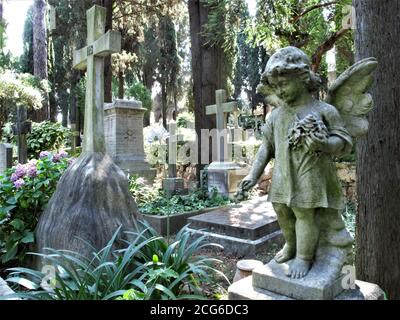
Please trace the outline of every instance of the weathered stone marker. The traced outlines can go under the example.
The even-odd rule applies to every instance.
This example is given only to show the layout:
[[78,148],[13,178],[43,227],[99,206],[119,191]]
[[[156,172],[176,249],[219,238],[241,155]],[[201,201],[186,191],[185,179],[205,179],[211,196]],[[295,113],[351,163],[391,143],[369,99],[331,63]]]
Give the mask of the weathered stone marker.
[[0,146],[0,175],[2,175],[5,171],[7,169],[12,167],[12,158],[13,148],[11,144],[1,143]]
[[[80,238],[90,243],[98,250],[104,247],[118,227],[122,226],[123,231],[134,229],[136,224],[137,207],[129,191],[128,181],[124,173],[105,152],[103,105],[104,97],[104,56],[120,50],[120,34],[111,30],[104,35],[105,27],[106,9],[99,6],[94,6],[87,11],[88,46],[74,53],[74,66],[81,69],[87,64],[87,79],[85,107],[84,146],[82,154],[66,171],[58,183],[57,188],[40,219],[36,230],[37,250],[42,252],[44,248],[65,249],[72,250],[87,257],[92,257],[92,250]],[[38,261],[39,268],[43,261]]]
[[226,113],[233,112],[237,111],[237,102],[226,102],[226,90],[216,90],[216,104],[212,105],[206,106],[206,115],[216,115],[217,142],[217,162],[228,162],[227,147],[226,122]]
[[70,125],[71,133],[71,154],[74,155],[76,154],[77,142],[77,138],[78,140],[80,135],[79,131],[76,130],[76,125],[77,124],[73,123]]
[[17,142],[18,148],[18,162],[22,164],[27,163],[27,140],[26,135],[31,132],[31,121],[27,120],[27,112],[26,108],[22,106],[17,106],[17,122],[13,125],[12,130],[13,128],[13,134],[18,136]]
[[147,162],[144,150],[143,131],[143,119],[146,109],[142,108],[141,101],[116,99],[113,103],[107,103],[104,107],[104,119],[106,146],[107,153],[111,155],[115,163],[127,174],[136,174],[146,179],[149,183],[153,182],[156,174],[156,170],[151,168],[149,163]]
[[121,51],[121,36],[119,32],[113,31],[109,31],[104,35],[105,25],[105,12],[102,7],[95,6],[87,11],[88,30],[87,38],[88,46],[74,52],[73,61],[74,68],[81,70],[87,70],[86,92],[85,101],[84,136],[83,151],[90,152],[105,152],[104,123],[103,109],[104,103],[101,99],[104,95],[104,57],[112,53]]
[[232,127],[228,129],[228,157],[229,161],[235,161],[234,159],[244,162],[245,162],[245,157],[243,157],[242,152],[242,146],[239,144],[244,141],[243,140],[244,133],[243,129],[239,126],[239,117],[240,113],[239,110],[232,112],[234,122]]
[[176,128],[176,122],[172,121],[168,124],[169,132],[169,137],[167,138],[168,152],[168,178],[164,178],[162,181],[162,186],[166,196],[170,197],[176,194],[183,194],[187,192],[184,188],[184,182],[183,178],[177,177],[177,143],[182,137],[179,135],[177,135]]
[[216,120],[217,156],[217,160],[211,163],[208,168],[208,189],[210,193],[214,187],[218,192],[226,196],[234,197],[233,196],[238,184],[246,175],[247,171],[234,162],[229,161],[228,148],[228,142],[226,124],[226,114],[229,112],[237,112],[237,102],[226,102],[226,90],[216,90],[216,104],[214,105],[206,106],[206,114],[211,115],[216,114]]

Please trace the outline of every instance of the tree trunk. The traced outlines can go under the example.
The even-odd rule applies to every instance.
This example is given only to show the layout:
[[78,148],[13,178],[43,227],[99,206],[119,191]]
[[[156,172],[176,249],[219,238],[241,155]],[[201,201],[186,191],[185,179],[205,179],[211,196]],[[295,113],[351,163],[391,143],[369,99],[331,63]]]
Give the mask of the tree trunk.
[[124,86],[125,78],[123,73],[121,72],[119,72],[118,75],[118,97],[119,99],[123,99],[124,97]]
[[357,146],[358,162],[357,167],[358,191],[358,209],[356,235],[356,265],[357,275],[359,279],[376,283],[387,293],[389,299],[400,299],[400,211],[400,125],[400,67],[399,63],[400,53],[400,43],[398,39],[400,32],[400,2],[392,0],[380,0],[378,6],[376,0],[355,0],[357,28],[355,44],[356,44],[356,60],[372,56],[377,58],[379,63],[375,76],[375,80],[371,92],[376,105],[373,111],[369,115],[370,128],[366,136],[359,139]]
[[[49,93],[49,115],[50,121],[55,122],[57,121],[57,112],[58,112],[56,96],[56,90],[57,86],[56,81],[56,76],[55,63],[56,63],[54,47],[54,37],[50,37],[49,40],[48,52],[49,60],[49,65],[52,66],[48,68],[52,71],[50,71],[49,75],[51,90]],[[65,81],[65,79],[63,76],[63,81]]]
[[[33,21],[33,51],[34,71],[34,75],[42,79],[48,80],[47,59],[47,40],[46,19],[45,21],[46,13],[46,0],[34,0]],[[43,121],[49,119],[49,98],[46,94],[42,102],[43,106],[40,110],[33,112],[33,121]]]
[[167,127],[167,92],[166,85],[165,83],[161,83],[161,100],[162,120],[163,126],[165,129],[169,129]]
[[[112,76],[111,57],[109,54],[104,60],[104,98],[105,102],[112,102]],[[106,18],[106,32],[112,29],[112,18],[113,0],[103,0],[103,6],[106,7],[107,11]]]
[[[77,101],[76,94],[76,90],[77,84],[79,80],[79,74],[77,70],[73,70],[72,73],[70,91],[71,89],[70,99],[70,103],[69,118],[71,125],[75,125],[75,130],[79,132],[80,132],[80,128]],[[78,136],[77,136],[73,139],[77,139],[75,141],[76,146],[80,145],[78,140],[80,140]]]
[[[198,138],[198,161],[196,173],[198,181],[200,178],[200,171],[206,165],[201,163],[202,145],[211,143],[208,141],[201,141],[201,129],[212,129],[216,127],[216,119],[215,115],[211,116],[207,116],[205,112],[205,106],[215,104],[215,91],[218,89],[226,89],[225,63],[225,55],[223,49],[215,45],[213,47],[206,45],[204,37],[200,34],[202,27],[208,20],[208,16],[209,8],[203,6],[201,0],[189,0],[188,5],[189,10],[191,43],[192,63],[193,87],[193,92],[195,111],[195,127]],[[210,145],[209,150],[209,161],[212,162],[212,148]]]

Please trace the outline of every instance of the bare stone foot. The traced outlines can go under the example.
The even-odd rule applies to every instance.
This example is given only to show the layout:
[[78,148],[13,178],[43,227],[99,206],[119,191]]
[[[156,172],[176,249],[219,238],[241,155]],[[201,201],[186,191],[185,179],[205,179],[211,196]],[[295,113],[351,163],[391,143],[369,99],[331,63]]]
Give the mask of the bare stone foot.
[[277,263],[283,263],[291,259],[295,256],[295,249],[290,248],[286,243],[283,248],[278,252],[274,258]]
[[305,277],[310,269],[311,265],[311,261],[302,259],[297,257],[290,263],[289,268],[286,274],[289,278],[290,277],[294,279],[297,279]]

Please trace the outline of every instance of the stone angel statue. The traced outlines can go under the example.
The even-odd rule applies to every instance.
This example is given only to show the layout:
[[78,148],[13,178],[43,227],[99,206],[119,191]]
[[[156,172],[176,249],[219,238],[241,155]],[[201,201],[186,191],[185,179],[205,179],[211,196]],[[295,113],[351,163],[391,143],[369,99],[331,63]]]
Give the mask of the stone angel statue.
[[350,152],[355,138],[367,132],[368,128],[367,113],[373,108],[372,97],[366,93],[373,81],[372,74],[377,65],[376,59],[371,58],[360,61],[344,72],[329,89],[326,101],[320,101],[314,97],[320,86],[320,78],[310,70],[310,60],[304,52],[294,47],[286,47],[273,54],[266,65],[258,91],[265,96],[267,102],[275,106],[262,130],[263,141],[250,172],[239,184],[236,196],[239,200],[254,186],[270,160],[275,159],[271,186],[268,198],[272,203],[285,239],[285,247],[274,257],[277,263],[287,263],[288,267],[286,274],[292,278],[301,278],[306,276],[311,268],[332,278],[337,278],[348,259],[353,240],[345,227],[341,214],[344,205],[344,201],[333,158]]

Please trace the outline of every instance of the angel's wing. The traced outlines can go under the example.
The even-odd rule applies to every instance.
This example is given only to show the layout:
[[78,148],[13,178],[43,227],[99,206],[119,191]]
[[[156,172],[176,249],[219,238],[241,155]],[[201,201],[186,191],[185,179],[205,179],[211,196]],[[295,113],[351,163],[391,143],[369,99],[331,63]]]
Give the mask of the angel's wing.
[[354,138],[358,137],[366,133],[368,129],[368,121],[366,117],[367,113],[373,108],[373,101],[371,95],[366,92],[370,87],[373,82],[372,72],[376,69],[378,63],[375,58],[367,58],[356,63],[339,76],[332,86],[329,88],[326,102],[336,107],[341,115],[347,129]]

